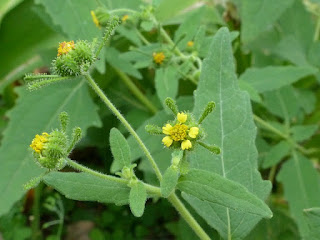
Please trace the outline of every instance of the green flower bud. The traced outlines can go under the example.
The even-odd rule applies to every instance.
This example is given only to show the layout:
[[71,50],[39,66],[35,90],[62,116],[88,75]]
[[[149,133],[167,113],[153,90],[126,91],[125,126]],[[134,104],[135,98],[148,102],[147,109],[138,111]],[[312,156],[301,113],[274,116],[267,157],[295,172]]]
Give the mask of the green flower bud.
[[208,103],[203,112],[200,118],[199,119],[198,124],[201,124],[204,119],[212,112],[215,107],[215,103],[212,101]]
[[95,57],[94,48],[91,43],[86,41],[80,40],[75,45],[73,41],[60,43],[58,50],[58,55],[56,59],[52,63],[52,69],[54,73],[60,76],[78,76],[88,71],[93,62],[96,60]]
[[171,110],[174,116],[176,116],[177,115],[179,111],[178,112],[178,108],[175,102],[172,98],[169,97],[165,99],[165,103],[167,107]]
[[213,153],[216,154],[220,154],[221,151],[219,147],[212,145],[208,145],[202,142],[199,142],[199,144],[203,147],[207,149]]
[[51,170],[58,170],[64,167],[66,163],[65,159],[67,158],[68,154],[67,150],[68,142],[67,136],[62,132],[57,130],[53,130],[50,134],[44,132],[42,135],[36,135],[32,142],[30,146],[33,150],[33,154],[35,158],[37,164],[44,168]]

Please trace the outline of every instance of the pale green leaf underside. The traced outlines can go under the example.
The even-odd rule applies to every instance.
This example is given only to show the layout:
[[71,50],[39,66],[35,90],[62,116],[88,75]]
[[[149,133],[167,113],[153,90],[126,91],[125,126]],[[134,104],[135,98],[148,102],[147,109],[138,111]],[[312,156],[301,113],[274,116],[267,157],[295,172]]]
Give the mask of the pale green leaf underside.
[[234,210],[247,212],[267,218],[272,218],[272,213],[268,206],[260,199],[256,196],[248,191],[244,186],[236,182],[228,180],[228,179],[218,174],[202,170],[193,169],[186,175],[182,176],[179,180],[178,185],[178,189],[190,195],[194,196],[203,201],[205,201],[234,209]]
[[34,162],[29,146],[35,135],[45,131],[49,132],[53,129],[59,127],[58,115],[63,111],[67,111],[70,116],[70,127],[80,126],[84,131],[90,126],[100,126],[100,122],[99,117],[96,111],[96,107],[92,101],[88,93],[88,89],[85,82],[78,79],[71,81],[67,81],[58,85],[53,85],[34,92],[28,92],[25,86],[18,88],[18,93],[19,97],[15,107],[7,114],[11,121],[4,133],[4,137],[0,149],[0,174],[1,178],[0,185],[0,193],[1,197],[0,206],[0,215],[8,211],[15,201],[21,198],[24,192],[22,185],[32,178],[38,176],[43,170],[38,167]]
[[303,210],[309,208],[319,205],[320,201],[320,177],[318,172],[313,166],[311,161],[299,153],[294,152],[292,158],[288,160],[285,164],[283,164],[277,178],[284,186],[284,193],[285,197],[289,204],[289,208],[292,215],[298,225],[301,236],[308,240],[309,229],[307,222],[303,215]]
[[118,129],[114,128],[112,128],[110,132],[110,145],[111,149],[114,159],[111,166],[111,172],[115,172],[120,170],[125,166],[129,167],[131,162],[131,157],[130,148],[125,138]]
[[44,177],[45,183],[54,188],[64,195],[68,198],[75,200],[84,201],[95,201],[105,203],[114,203],[117,205],[123,205],[129,203],[129,195],[130,189],[126,183],[121,183],[108,180],[93,176],[86,173],[74,173],[52,172]]
[[[253,121],[251,105],[249,97],[247,93],[240,90],[238,86],[235,71],[233,55],[231,46],[230,35],[226,28],[221,28],[214,37],[208,56],[204,61],[198,89],[195,93],[195,102],[194,113],[196,117],[199,116],[206,105],[210,101],[216,102],[216,109],[205,120],[202,125],[207,134],[206,142],[210,144],[215,144],[221,148],[221,155],[214,155],[209,152],[199,148],[188,156],[190,163],[192,167],[216,173],[228,179],[239,183],[243,185],[252,193],[261,199],[265,199],[271,188],[270,182],[262,180],[260,174],[257,169],[257,151],[255,145],[256,128]],[[195,209],[211,226],[215,228],[224,239],[231,237],[234,239],[244,238],[261,218],[251,214],[232,210],[217,204],[207,203],[188,196],[186,198]]]
[[129,200],[130,208],[134,216],[139,217],[140,217],[143,215],[147,198],[147,193],[144,184],[141,182],[137,182],[139,183],[134,184],[131,188],[129,196]]

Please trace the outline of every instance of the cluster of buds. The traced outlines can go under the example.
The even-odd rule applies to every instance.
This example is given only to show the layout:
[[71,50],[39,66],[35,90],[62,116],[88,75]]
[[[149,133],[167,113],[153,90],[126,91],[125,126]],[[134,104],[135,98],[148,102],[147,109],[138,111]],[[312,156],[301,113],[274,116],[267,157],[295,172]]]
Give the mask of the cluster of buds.
[[49,133],[44,132],[40,135],[37,134],[31,143],[30,148],[32,149],[35,160],[38,165],[49,170],[59,170],[63,168],[66,164],[66,160],[77,142],[81,139],[81,129],[78,127],[74,128],[71,141],[70,142],[66,132],[66,130],[69,118],[66,112],[62,112],[60,115],[61,128],[54,130]]
[[200,120],[195,120],[192,114],[188,112],[179,112],[178,108],[175,103],[173,99],[167,98],[165,102],[167,106],[171,111],[175,117],[174,121],[169,121],[161,128],[157,126],[153,125],[146,125],[146,131],[151,134],[156,135],[165,135],[162,140],[164,146],[173,150],[193,150],[195,145],[198,144],[204,147],[212,152],[216,154],[220,154],[220,148],[214,146],[210,146],[206,144],[202,141],[205,136],[205,132],[201,126],[202,121],[212,112],[215,106],[214,102],[209,102],[203,112],[199,119]]

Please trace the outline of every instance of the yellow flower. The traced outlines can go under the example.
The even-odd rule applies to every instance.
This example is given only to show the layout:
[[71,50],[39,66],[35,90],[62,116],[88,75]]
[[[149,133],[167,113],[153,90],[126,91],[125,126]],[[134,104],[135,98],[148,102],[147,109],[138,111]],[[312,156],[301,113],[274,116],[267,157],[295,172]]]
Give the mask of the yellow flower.
[[197,127],[191,127],[189,131],[189,136],[192,138],[196,138],[199,133],[199,128]]
[[187,44],[188,47],[193,47],[194,43],[193,41],[188,41]]
[[192,146],[192,144],[190,140],[184,140],[181,144],[181,149],[183,150],[187,150],[191,148]]
[[123,21],[121,22],[124,22],[129,19],[129,15],[124,15],[121,20]]
[[153,58],[154,62],[158,64],[162,64],[165,58],[165,56],[163,52],[157,52],[159,53],[154,52],[153,54]]
[[177,120],[181,123],[185,123],[187,120],[187,114],[183,113],[183,112],[179,113],[177,115]]
[[167,135],[170,135],[170,130],[171,132],[172,126],[170,124],[166,124],[163,128],[162,126],[163,133]]
[[44,143],[48,142],[48,138],[49,134],[45,132],[43,133],[41,134],[43,135],[39,135],[37,134],[33,140],[30,146],[35,152],[40,153],[44,147]]
[[59,56],[65,54],[66,54],[71,50],[75,48],[74,41],[71,41],[67,42],[65,41],[59,44],[58,53],[57,55]]
[[97,27],[101,28],[100,22],[99,21],[97,17],[96,16],[94,11],[89,12],[91,13],[92,19],[94,23]]
[[173,141],[173,139],[171,137],[167,136],[163,138],[162,141],[166,147],[170,147],[172,145]]

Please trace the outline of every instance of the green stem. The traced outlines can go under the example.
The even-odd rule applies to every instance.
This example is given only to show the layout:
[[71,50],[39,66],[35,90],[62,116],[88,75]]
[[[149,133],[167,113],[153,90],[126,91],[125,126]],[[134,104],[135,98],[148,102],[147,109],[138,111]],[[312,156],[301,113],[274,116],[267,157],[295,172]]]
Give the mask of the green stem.
[[189,225],[194,231],[201,240],[210,240],[210,238],[198,223],[190,213],[184,205],[176,195],[177,194],[173,193],[167,198],[169,202],[173,205],[183,218]]
[[259,123],[267,129],[273,132],[279,136],[284,139],[294,147],[300,151],[300,152],[304,154],[308,154],[312,153],[307,149],[303,147],[297,143],[287,135],[283,133],[277,129],[267,122],[262,119],[256,115],[253,115],[254,120]]
[[145,154],[151,165],[154,170],[159,181],[160,183],[162,179],[162,175],[155,161],[151,155],[149,151],[138,135],[128,122],[111,102],[100,88],[92,78],[89,73],[88,73],[84,75],[90,86],[94,89],[97,94],[105,104],[107,106],[126,128],[129,132],[136,140],[139,145]]
[[137,28],[134,28],[135,31],[138,36],[145,45],[150,45],[150,43],[141,33]]
[[32,213],[34,218],[32,222],[32,240],[37,240],[42,239],[42,236],[40,228],[40,200],[43,184],[44,183],[39,183],[39,184],[34,190],[34,200],[32,209]]
[[132,81],[126,74],[117,68],[114,68],[115,72],[119,75],[120,78],[123,82],[129,89],[136,98],[142,103],[146,106],[151,113],[155,114],[158,110],[140,90]]
[[137,11],[130,9],[123,8],[119,9],[115,9],[108,12],[111,14],[118,13],[120,12],[124,12],[137,13]]
[[[96,177],[97,177],[110,181],[112,181],[124,184],[128,184],[129,182],[130,181],[122,178],[116,177],[98,172],[84,166],[78,163],[73,160],[69,159],[67,159],[67,161],[68,165],[79,171],[87,173]],[[144,184],[146,189],[149,193],[156,194],[156,195],[161,196],[160,188],[153,186],[149,184],[143,183]]]
[[314,39],[313,39],[315,43],[319,38],[320,30],[320,16],[318,16],[318,17],[315,30]]

